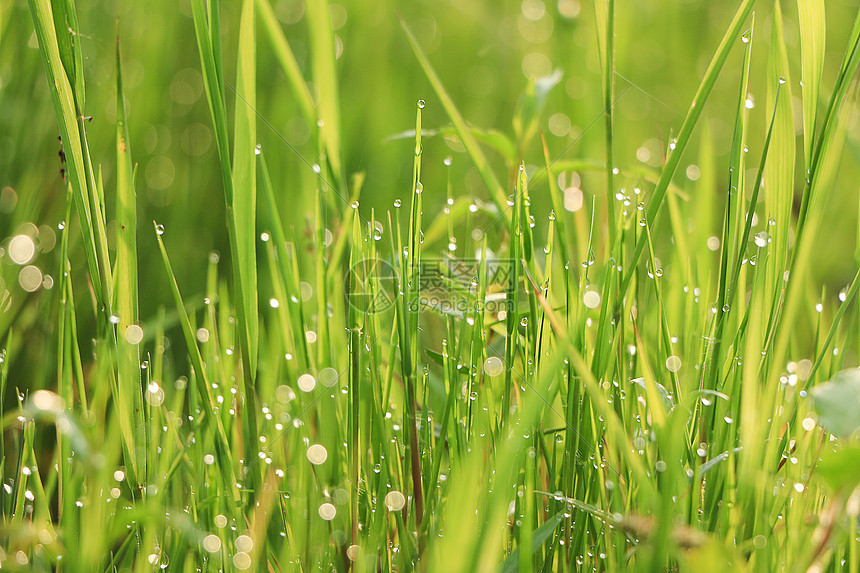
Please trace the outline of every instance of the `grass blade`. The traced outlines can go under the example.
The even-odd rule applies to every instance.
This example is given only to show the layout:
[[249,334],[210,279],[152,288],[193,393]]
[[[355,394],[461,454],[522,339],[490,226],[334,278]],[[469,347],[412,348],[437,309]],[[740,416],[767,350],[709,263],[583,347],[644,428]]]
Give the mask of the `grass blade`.
[[317,118],[314,103],[311,95],[292,50],[268,0],[256,0],[257,16],[270,42],[274,53],[289,83],[294,97],[305,120],[309,126],[316,125]]
[[[752,10],[755,0],[743,0],[735,14],[713,57],[694,97],[689,110],[682,124],[678,137],[669,147],[670,151],[646,211],[648,224],[653,224],[660,210],[674,173],[689,142],[693,131],[700,117],[706,102],[727,59],[733,43],[737,39],[746,20]],[[618,295],[619,299],[625,295],[639,260],[646,245],[646,241],[642,239],[637,241],[634,253]]]
[[116,326],[118,391],[123,432],[127,437],[131,459],[132,472],[136,484],[142,485],[146,483],[145,464],[146,455],[143,446],[146,434],[144,420],[139,351],[138,346],[142,339],[143,332],[138,325],[138,293],[137,208],[133,169],[123,87],[120,45],[117,38],[116,60],[117,64],[117,171],[116,216],[117,247],[113,290],[114,313],[117,318]]
[[825,5],[824,0],[798,0],[797,4],[801,41],[801,55],[804,139],[804,150],[805,164],[808,171],[811,167],[813,146],[815,139],[816,117],[817,112],[821,77],[824,62],[826,31],[825,24]]
[[511,215],[506,204],[505,194],[501,185],[492,170],[483,152],[468,127],[462,115],[447,92],[441,80],[427,57],[424,53],[412,31],[401,17],[400,21],[410,45],[436,94],[449,117],[469,156],[477,170],[492,199],[501,213],[503,213],[508,223],[510,223]]
[[335,43],[333,34],[328,0],[308,0],[305,5],[309,28],[312,75],[318,89],[319,97],[317,110],[320,139],[335,187],[344,195],[345,176],[343,172],[340,115],[339,91],[335,66]]

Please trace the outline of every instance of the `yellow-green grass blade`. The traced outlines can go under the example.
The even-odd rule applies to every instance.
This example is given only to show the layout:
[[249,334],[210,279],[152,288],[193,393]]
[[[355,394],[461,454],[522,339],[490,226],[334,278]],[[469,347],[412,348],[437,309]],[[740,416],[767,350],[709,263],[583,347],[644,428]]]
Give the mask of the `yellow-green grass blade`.
[[48,86],[54,106],[66,159],[66,174],[73,191],[73,196],[82,230],[89,271],[97,301],[104,304],[110,294],[104,287],[110,284],[108,279],[109,269],[103,267],[106,261],[100,252],[101,242],[97,240],[94,218],[99,214],[92,212],[93,197],[96,192],[89,170],[89,159],[84,157],[85,146],[82,135],[78,104],[72,83],[62,60],[57,32],[54,24],[52,7],[49,0],[30,0],[29,4],[47,77]]
[[823,67],[826,41],[825,10],[824,0],[798,0],[797,4],[801,41],[801,67],[803,114],[804,152],[806,170],[810,169],[812,160],[813,143],[815,139],[816,115],[817,110],[821,77]]
[[329,262],[326,277],[326,283],[330,285],[334,284],[340,279],[342,266],[341,263],[346,253],[346,249],[349,243],[351,235],[343,230],[349,228],[352,224],[353,219],[360,220],[360,216],[357,209],[352,207],[358,200],[361,194],[365,179],[365,174],[361,172],[351,174],[350,196],[347,201],[347,204],[342,206],[341,213],[341,223],[342,231],[338,234],[334,245],[328,257]]
[[[770,149],[764,172],[764,180],[766,188],[765,201],[767,217],[775,220],[772,230],[771,254],[768,258],[768,282],[771,293],[783,280],[783,271],[788,251],[788,240],[794,189],[794,172],[796,148],[792,103],[789,65],[783,31],[782,14],[779,0],[775,0],[767,73],[768,82],[767,95],[767,110],[776,106],[776,114]],[[775,101],[777,92],[780,92],[779,101]]]
[[[810,207],[806,212],[808,216],[798,223],[798,231],[790,268],[789,281],[786,291],[784,313],[781,318],[782,324],[792,324],[797,318],[797,314],[806,295],[804,280],[808,275],[814,255],[814,248],[818,239],[817,234],[824,221],[826,192],[831,189],[833,184],[847,137],[847,128],[850,105],[845,105],[838,108],[840,113],[826,118],[821,137],[821,152],[816,151],[816,156],[819,160],[814,159],[814,173],[809,195]],[[775,352],[771,366],[778,370],[780,361],[784,359],[789,347],[792,329],[784,328],[778,333]],[[856,93],[846,102],[842,101],[849,104],[856,99]]]
[[293,51],[273,11],[269,0],[256,0],[258,19],[268,38],[273,52],[286,77],[303,117],[309,126],[316,125],[317,118],[313,99],[297,62]]
[[122,79],[121,54],[119,40],[117,40],[116,62],[117,68],[117,125],[116,182],[117,186],[116,201],[116,223],[117,247],[115,268],[114,293],[115,301],[114,310],[119,316],[119,325],[124,328],[138,321],[138,275],[137,233],[137,212],[135,182],[135,168],[132,160]]
[[72,0],[53,0],[51,4],[55,29],[63,31],[57,37],[59,52],[63,66],[69,77],[70,84],[74,86],[74,90],[80,107],[84,107],[85,99],[85,90],[82,60],[78,31],[77,17],[75,5]]
[[[860,63],[860,12],[858,12],[849,40],[834,90],[822,122],[821,136],[816,140],[810,169],[797,223],[795,245],[791,255],[790,272],[782,321],[789,324],[795,320],[804,292],[802,279],[809,269],[817,232],[823,221],[825,195],[832,187],[847,135],[847,116],[850,105],[857,97],[856,91],[846,99],[851,81]],[[775,352],[772,367],[777,368],[788,349],[791,329],[782,329],[775,341]]]
[[406,34],[409,43],[432,87],[453,124],[455,129],[478,172],[492,199],[509,224],[511,220],[511,213],[507,206],[503,188],[496,177],[487,159],[467,125],[465,120],[445,88],[440,78],[422,49],[417,39],[405,21],[401,18],[400,22]]
[[858,11],[829,104],[822,121],[821,135],[815,140],[811,163],[808,169],[806,183],[797,225],[797,245],[806,227],[808,211],[818,190],[828,188],[816,181],[820,177],[827,179],[830,175],[823,175],[819,172],[832,162],[833,158],[828,152],[839,124],[845,97],[854,75],[860,62],[860,11]]
[[320,139],[335,186],[343,194],[342,186],[346,183],[343,172],[340,127],[341,122],[338,84],[335,66],[335,46],[328,0],[308,0],[305,4],[306,15],[308,20],[312,77],[318,89],[317,113]]
[[256,373],[257,350],[259,337],[258,316],[257,267],[255,243],[256,191],[256,74],[254,0],[244,0],[239,32],[239,45],[236,86],[236,99],[233,156],[233,192],[230,221],[232,225],[233,245],[234,281],[237,292],[237,307],[239,311],[240,323],[247,348],[246,367],[252,379]]
[[145,484],[145,433],[139,351],[142,333],[138,324],[138,275],[136,198],[134,183],[134,169],[132,161],[123,87],[120,45],[117,38],[116,62],[117,68],[117,138],[116,247],[116,259],[113,289],[114,317],[116,324],[118,395],[119,408],[123,430],[130,440],[129,447],[133,478],[137,484]]
[[606,170],[606,199],[609,235],[609,245],[608,249],[611,253],[617,232],[616,228],[615,205],[615,185],[613,149],[613,114],[615,63],[614,46],[615,0],[595,0],[595,12],[603,11],[602,7],[598,11],[597,4],[605,5],[605,24],[606,30],[602,37],[603,47],[602,53],[604,110]]

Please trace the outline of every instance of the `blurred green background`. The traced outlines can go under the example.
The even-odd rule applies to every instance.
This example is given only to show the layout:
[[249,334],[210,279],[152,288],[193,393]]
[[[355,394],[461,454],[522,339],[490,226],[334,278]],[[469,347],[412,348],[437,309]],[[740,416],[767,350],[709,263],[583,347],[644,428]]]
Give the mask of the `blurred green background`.
[[[415,101],[425,99],[424,126],[431,129],[450,123],[403,36],[398,14],[411,26],[462,113],[474,125],[510,133],[515,104],[531,78],[562,70],[562,81],[551,93],[540,122],[553,158],[604,160],[600,66],[593,5],[587,1],[380,1],[331,3],[331,15],[337,38],[343,141],[347,173],[366,173],[360,209],[365,216],[388,209],[395,198],[409,196],[413,141],[390,137],[414,128]],[[102,170],[111,220],[115,135],[115,36],[121,37],[132,153],[136,162],[140,236],[141,317],[149,320],[170,297],[148,222],[156,220],[168,229],[166,239],[184,295],[202,299],[206,263],[211,250],[226,251],[228,244],[221,183],[188,1],[110,2],[78,1],[87,84],[90,154]],[[4,249],[0,265],[0,337],[13,325],[22,349],[14,354],[24,368],[13,369],[13,386],[39,388],[51,373],[51,313],[59,295],[49,279],[58,272],[57,231],[67,212],[56,123],[26,1],[0,0],[0,236]],[[737,6],[735,2],[641,0],[616,3],[616,164],[660,166],[666,144],[678,129],[706,67]],[[265,151],[288,228],[309,245],[314,196],[320,181],[310,166],[319,160],[306,125],[261,28],[258,33],[258,137]],[[727,186],[729,144],[740,71],[740,44],[724,69],[675,179],[691,203],[702,185]],[[850,117],[848,156],[827,202],[827,229],[821,238],[814,270],[831,293],[846,284],[854,272],[857,230],[860,133],[856,106]],[[428,223],[442,212],[447,192],[445,157],[453,156],[453,194],[487,200],[487,193],[457,142],[436,137],[424,140],[425,217]],[[749,140],[751,156],[757,160],[770,111],[763,108],[772,2],[758,2],[750,90],[756,104]],[[821,94],[830,94],[856,8],[856,0],[832,0],[827,3],[828,42]],[[277,0],[272,4],[306,77],[310,77],[304,8],[301,0]],[[33,293],[24,290],[19,281],[22,268],[7,256],[9,238],[22,232],[38,239],[34,261],[44,280]],[[799,35],[795,2],[782,2],[796,116],[800,136]],[[239,3],[222,3],[226,78],[233,78]],[[697,181],[697,149],[705,136],[713,147],[717,178]],[[604,173],[582,173],[583,201],[605,202]],[[532,207],[541,234],[549,207],[546,182],[531,189]],[[87,294],[84,252],[73,248],[73,269],[79,301]],[[524,158],[530,169],[543,163],[539,139],[533,141]],[[492,155],[500,181],[506,180],[504,161]],[[444,237],[424,249],[443,251],[448,242]],[[313,257],[305,257],[305,275],[310,275]],[[716,234],[721,205],[711,219]],[[93,320],[91,311],[79,313],[81,321]],[[72,241],[80,241],[72,216]],[[228,86],[228,110],[235,98]],[[336,227],[336,212],[327,223]]]

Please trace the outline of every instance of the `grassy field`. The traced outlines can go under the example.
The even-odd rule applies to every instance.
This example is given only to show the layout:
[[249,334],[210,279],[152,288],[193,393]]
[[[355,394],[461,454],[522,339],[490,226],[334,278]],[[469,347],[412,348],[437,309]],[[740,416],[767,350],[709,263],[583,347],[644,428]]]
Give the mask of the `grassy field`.
[[860,127],[860,14],[854,0],[618,2],[611,0],[458,1],[194,0],[113,3],[98,0],[0,0],[0,479],[0,568],[24,571],[386,571],[531,573],[573,571],[859,571],[860,567],[860,311]]

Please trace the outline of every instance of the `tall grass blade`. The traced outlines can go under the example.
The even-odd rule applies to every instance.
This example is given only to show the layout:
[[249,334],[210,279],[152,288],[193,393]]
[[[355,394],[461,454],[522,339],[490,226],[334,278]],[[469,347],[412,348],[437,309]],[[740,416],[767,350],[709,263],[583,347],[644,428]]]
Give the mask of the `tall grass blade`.
[[145,468],[145,434],[142,389],[138,346],[142,340],[143,333],[138,324],[138,264],[137,241],[137,207],[133,167],[122,79],[122,66],[119,39],[117,39],[116,61],[117,69],[117,163],[116,224],[117,246],[113,291],[114,314],[117,334],[117,370],[119,397],[124,432],[131,446],[131,464],[135,482],[142,485],[146,483]]
[[468,127],[465,120],[450,97],[437,73],[422,49],[415,35],[402,17],[400,23],[405,32],[408,41],[432,87],[453,124],[459,137],[490,195],[500,212],[504,213],[505,219],[510,222],[511,217],[506,205],[505,194],[486,157]]
[[334,34],[331,28],[331,18],[328,0],[308,0],[305,5],[309,28],[312,76],[318,90],[317,113],[320,138],[334,186],[342,193],[344,192],[345,178],[342,160],[341,126],[339,93],[336,69],[335,46]]
[[819,92],[824,60],[826,38],[825,5],[824,0],[798,0],[797,4],[801,41],[801,64],[803,111],[804,153],[806,169],[811,169],[813,147],[815,139],[816,117],[819,101]]

